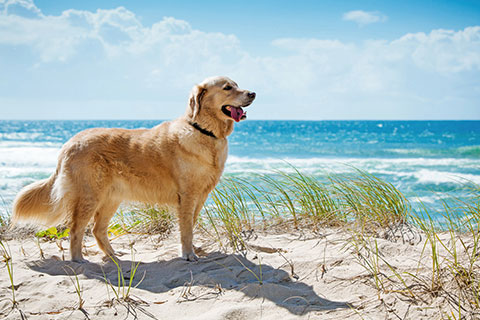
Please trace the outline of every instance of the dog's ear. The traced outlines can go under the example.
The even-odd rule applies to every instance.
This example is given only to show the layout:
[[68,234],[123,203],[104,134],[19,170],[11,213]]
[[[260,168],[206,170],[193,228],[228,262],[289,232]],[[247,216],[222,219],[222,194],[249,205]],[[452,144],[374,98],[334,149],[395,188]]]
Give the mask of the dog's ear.
[[204,95],[206,91],[206,89],[198,85],[197,85],[192,89],[189,100],[189,104],[191,109],[192,117],[193,121],[200,111],[201,105],[201,100]]

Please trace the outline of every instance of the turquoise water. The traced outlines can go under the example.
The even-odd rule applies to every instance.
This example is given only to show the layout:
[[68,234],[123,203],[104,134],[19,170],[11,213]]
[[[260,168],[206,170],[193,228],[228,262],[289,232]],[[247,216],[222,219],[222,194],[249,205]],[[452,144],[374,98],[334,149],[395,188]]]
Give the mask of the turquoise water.
[[[461,197],[466,196],[460,188],[467,180],[480,185],[480,121],[257,121],[247,120],[236,125],[235,131],[230,137],[230,150],[225,171],[226,175],[241,176],[248,179],[252,174],[270,172],[275,169],[291,170],[290,164],[307,173],[319,176],[329,173],[342,173],[351,171],[351,166],[362,169],[392,183],[413,202],[422,201],[433,206],[442,204],[437,200],[446,192]],[[151,128],[162,121],[0,121],[0,194],[3,200],[2,212],[9,211],[12,200],[21,187],[36,180],[46,178],[54,171],[58,152],[64,142],[81,130],[93,127]]]

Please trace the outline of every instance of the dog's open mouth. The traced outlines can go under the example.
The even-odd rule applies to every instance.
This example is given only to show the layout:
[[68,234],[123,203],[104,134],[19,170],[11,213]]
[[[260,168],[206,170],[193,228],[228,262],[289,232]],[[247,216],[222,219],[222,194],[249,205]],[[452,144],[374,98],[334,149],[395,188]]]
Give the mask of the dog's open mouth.
[[241,121],[246,119],[246,111],[244,111],[242,107],[245,107],[249,105],[246,105],[241,107],[237,107],[229,105],[226,105],[222,106],[222,112],[229,117],[230,117],[236,121],[237,122]]

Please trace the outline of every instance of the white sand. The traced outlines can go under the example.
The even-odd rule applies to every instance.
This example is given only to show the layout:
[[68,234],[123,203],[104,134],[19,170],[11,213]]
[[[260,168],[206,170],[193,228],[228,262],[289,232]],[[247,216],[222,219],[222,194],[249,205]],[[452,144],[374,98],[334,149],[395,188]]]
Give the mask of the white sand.
[[[118,282],[116,265],[111,262],[105,263],[93,238],[86,237],[86,257],[91,263],[79,264],[61,260],[62,252],[55,242],[39,241],[45,258],[41,258],[39,249],[34,239],[7,241],[13,257],[14,269],[14,279],[19,307],[29,319],[85,319],[84,312],[75,309],[78,305],[78,298],[69,275],[75,271],[81,284],[85,310],[91,319],[133,319],[135,313],[139,319],[149,319],[149,314],[159,319],[344,319],[425,319],[438,317],[442,300],[431,300],[425,305],[413,305],[404,297],[398,294],[380,294],[372,284],[372,278],[356,261],[355,256],[346,247],[347,234],[335,229],[322,230],[321,235],[285,234],[264,234],[247,241],[251,246],[245,257],[240,254],[223,254],[215,242],[197,232],[196,243],[209,253],[197,262],[187,262],[178,258],[179,248],[178,231],[163,241],[155,236],[125,235],[111,241],[115,249],[128,253],[121,257],[121,265],[127,284],[132,264],[131,245],[134,251],[134,261],[141,261],[133,282],[138,287],[131,290],[130,296],[133,301],[129,304],[116,302],[110,303],[114,297],[112,289],[106,286],[103,272],[115,288]],[[412,245],[378,239],[379,248],[391,264],[403,271],[416,269],[423,247],[423,243]],[[20,319],[19,310],[11,310],[11,292],[6,268],[1,268],[0,273],[0,318]],[[62,240],[62,245],[68,248],[68,240]],[[281,254],[276,251],[272,249],[281,249]],[[64,253],[68,260],[68,250]]]

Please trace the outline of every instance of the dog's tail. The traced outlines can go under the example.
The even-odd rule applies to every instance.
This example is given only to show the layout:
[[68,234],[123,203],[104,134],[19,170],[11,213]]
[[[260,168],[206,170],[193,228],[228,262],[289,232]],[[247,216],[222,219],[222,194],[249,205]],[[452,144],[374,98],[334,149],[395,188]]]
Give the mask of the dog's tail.
[[38,224],[47,226],[51,226],[61,221],[64,215],[61,211],[54,195],[54,184],[55,186],[58,171],[49,178],[35,182],[23,188],[16,197],[13,204],[13,213],[11,221],[11,227],[15,226],[17,223],[22,222]]

